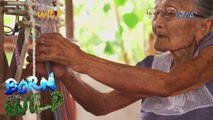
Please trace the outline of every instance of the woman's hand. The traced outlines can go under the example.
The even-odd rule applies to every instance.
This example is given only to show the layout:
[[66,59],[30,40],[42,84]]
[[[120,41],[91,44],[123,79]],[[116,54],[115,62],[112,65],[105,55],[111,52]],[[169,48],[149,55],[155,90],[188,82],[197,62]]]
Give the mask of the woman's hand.
[[70,42],[64,38],[60,34],[56,33],[47,33],[47,34],[40,35],[42,36],[37,40],[37,46],[36,57],[38,62],[50,61],[61,64],[62,65],[68,67],[72,67],[77,64],[81,64],[79,62],[83,60],[84,54],[84,52],[76,45]]
[[[59,80],[64,80],[68,79],[66,78],[68,74],[67,68],[65,66],[52,62],[51,64],[52,70],[55,76],[55,78],[57,78]],[[36,62],[36,75],[39,77],[43,77],[48,78],[49,75],[47,74],[46,65],[45,67],[45,62]],[[28,71],[32,71],[33,67],[32,58],[32,52],[31,48],[28,52],[29,56],[28,55],[27,60],[29,63],[26,68]]]

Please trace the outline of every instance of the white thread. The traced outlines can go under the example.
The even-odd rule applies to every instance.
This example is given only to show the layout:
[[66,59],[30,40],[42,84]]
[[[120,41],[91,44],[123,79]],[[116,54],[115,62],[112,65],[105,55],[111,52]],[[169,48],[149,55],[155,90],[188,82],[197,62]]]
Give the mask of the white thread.
[[36,57],[35,59],[36,46],[35,31],[35,20],[33,16],[34,12],[32,8],[33,6],[33,4],[31,0],[27,0],[27,2],[29,13],[30,21],[32,25],[31,27],[32,31],[32,40],[33,52],[33,56],[32,54],[33,58],[33,76],[37,75],[36,74]]

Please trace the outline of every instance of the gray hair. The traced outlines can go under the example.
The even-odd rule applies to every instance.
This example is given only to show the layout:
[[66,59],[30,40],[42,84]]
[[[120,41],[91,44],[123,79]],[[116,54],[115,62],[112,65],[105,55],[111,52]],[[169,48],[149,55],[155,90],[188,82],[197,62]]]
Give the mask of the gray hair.
[[213,0],[195,0],[196,2],[197,7],[198,9],[198,13],[199,13],[203,16],[207,18],[213,18]]
[[[213,0],[192,0],[193,2],[193,4],[194,2],[197,8],[198,12],[198,13],[207,18],[213,18]],[[155,0],[155,2],[158,2],[162,0],[160,0]]]

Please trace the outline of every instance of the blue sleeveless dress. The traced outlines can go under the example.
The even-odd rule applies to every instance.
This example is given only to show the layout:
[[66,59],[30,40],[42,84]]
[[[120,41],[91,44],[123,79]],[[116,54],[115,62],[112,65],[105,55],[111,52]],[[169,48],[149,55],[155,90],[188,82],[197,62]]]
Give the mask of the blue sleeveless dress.
[[[190,92],[170,97],[152,97],[148,98],[143,101],[142,100],[141,115],[141,120],[213,120],[213,79],[206,84]],[[158,70],[165,72],[169,72],[173,59],[172,55],[168,52],[160,55],[150,56],[149,56],[143,60],[144,61],[138,63],[137,66],[141,66],[150,68]],[[196,53],[195,56],[197,56],[202,49],[209,46],[209,45],[213,45],[213,34],[209,34],[206,38],[201,44],[198,48]]]

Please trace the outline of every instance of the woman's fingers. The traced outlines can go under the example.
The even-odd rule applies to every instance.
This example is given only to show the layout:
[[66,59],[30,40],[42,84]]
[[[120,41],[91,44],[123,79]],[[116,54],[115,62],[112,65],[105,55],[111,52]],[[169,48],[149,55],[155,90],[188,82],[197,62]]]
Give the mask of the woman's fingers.
[[80,48],[76,45],[64,39],[62,35],[54,33],[47,33],[49,34],[44,34],[40,37],[39,38],[37,42],[36,55],[36,60],[39,62],[52,61],[66,66],[70,64],[72,64],[70,60],[78,61],[79,60],[78,56],[80,56],[81,52]]
[[[36,49],[36,57],[40,55],[41,54],[46,54],[50,53],[51,50],[52,49],[45,46],[38,46]],[[28,62],[32,62],[33,61],[32,50],[30,50],[32,49],[28,50],[29,57],[28,55],[26,59]]]
[[30,63],[26,65],[26,69],[30,71],[32,71],[33,67],[32,63]]
[[50,53],[50,52],[52,49],[52,47],[44,46],[37,46],[36,49],[36,55],[42,54],[46,54]]
[[[41,76],[46,76],[47,74],[46,68],[44,63],[39,63],[38,61],[36,64],[36,74],[37,74]],[[27,64],[26,68],[27,70],[32,72],[33,66],[32,62],[31,64],[30,62],[29,64]]]
[[29,63],[32,62],[32,56],[30,54],[29,57],[28,55],[26,59],[28,63],[29,61]]
[[36,63],[37,72],[36,70],[36,72],[38,75],[45,76],[47,75],[47,72],[46,67],[44,63]]
[[61,34],[55,33],[47,33],[43,34],[39,37],[37,41],[37,45],[41,46],[45,45],[46,46],[54,46],[55,44],[59,44],[57,43],[62,41],[60,40],[64,40],[63,36]]
[[70,64],[67,59],[69,59],[65,56],[60,54],[54,53],[49,53],[47,54],[40,54],[36,57],[36,61],[38,62],[42,62],[51,61],[62,65],[66,66]]
[[37,49],[36,56],[36,60],[40,61],[38,62],[48,61],[46,60],[50,61],[48,60],[53,59],[54,62],[54,59],[59,51],[58,50],[60,49],[56,49],[56,47],[41,46],[38,46]]
[[41,62],[50,61],[51,59],[48,55],[44,54],[38,54],[40,55],[36,56],[36,60],[37,62]]
[[32,55],[33,51],[32,49],[29,49],[28,52],[29,55]]

